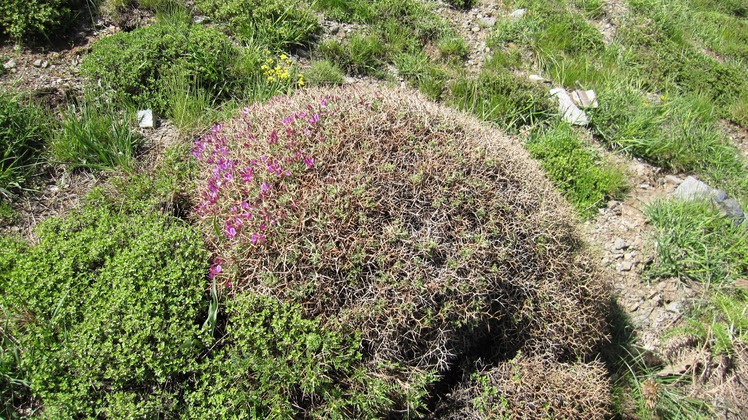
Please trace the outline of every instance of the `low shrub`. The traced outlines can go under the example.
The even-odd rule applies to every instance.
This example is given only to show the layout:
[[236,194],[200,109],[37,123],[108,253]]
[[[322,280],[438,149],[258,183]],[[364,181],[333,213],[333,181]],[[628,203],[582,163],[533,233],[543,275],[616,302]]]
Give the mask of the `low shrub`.
[[198,419],[233,418],[290,418],[300,416],[319,418],[373,418],[389,411],[394,402],[390,399],[404,393],[399,386],[370,376],[364,371],[356,336],[321,328],[319,320],[303,318],[302,309],[296,305],[282,303],[277,300],[242,292],[227,303],[226,314],[228,321],[225,334],[218,344],[220,349],[200,366],[195,390],[188,393],[185,398],[186,405],[185,418]]
[[451,419],[464,419],[513,418],[519,414],[522,417],[535,418],[597,419],[610,417],[609,388],[609,381],[604,367],[601,362],[572,364],[552,363],[536,357],[526,357],[520,355],[495,367],[478,372],[451,394],[450,399],[443,404],[440,418]]
[[[474,120],[425,100],[411,91],[363,88],[307,89],[292,96],[245,108],[244,112],[197,140],[193,152],[200,168],[194,217],[216,249],[211,274],[226,292],[249,293],[298,305],[305,317],[320,319],[320,329],[348,334],[356,333],[367,373],[387,381],[401,381],[406,389],[422,389],[414,379],[440,374],[461,378],[461,362],[485,355],[484,363],[493,364],[518,352],[543,356],[550,360],[577,360],[591,355],[605,336],[606,285],[579,247],[572,214],[525,151]],[[447,388],[435,384],[415,399],[423,404]],[[396,398],[383,417],[409,409],[403,398]]]
[[626,186],[626,175],[619,169],[604,160],[593,150],[579,139],[578,134],[568,125],[563,123],[555,127],[548,129],[538,129],[534,131],[526,147],[532,156],[540,161],[542,167],[551,179],[584,217],[593,217],[597,212],[597,208],[606,203],[608,199],[620,198]]
[[6,191],[21,188],[27,176],[33,173],[33,166],[40,161],[40,156],[51,130],[52,120],[42,108],[32,104],[25,104],[21,96],[0,92],[0,191]]
[[228,37],[214,29],[196,25],[177,22],[173,24],[159,24],[137,29],[131,32],[122,32],[102,39],[93,44],[91,53],[84,58],[81,72],[92,81],[100,83],[103,87],[112,89],[123,99],[134,104],[139,108],[150,108],[159,114],[164,115],[168,108],[166,81],[170,77],[182,78],[202,87],[214,97],[225,97],[235,81],[233,65],[237,53]]
[[51,218],[38,227],[39,244],[0,254],[0,282],[3,292],[0,303],[4,336],[9,335],[17,345],[21,376],[45,417],[156,417],[175,413],[184,374],[193,370],[198,355],[203,349],[201,327],[208,304],[204,293],[207,256],[199,233],[179,220],[156,215],[141,216],[118,213],[99,203],[92,204],[64,219]]
[[16,40],[29,40],[35,37],[44,37],[48,39],[54,38],[53,34],[57,31],[67,29],[75,21],[74,17],[76,13],[85,2],[78,0],[4,0],[0,5],[0,33],[4,33]]

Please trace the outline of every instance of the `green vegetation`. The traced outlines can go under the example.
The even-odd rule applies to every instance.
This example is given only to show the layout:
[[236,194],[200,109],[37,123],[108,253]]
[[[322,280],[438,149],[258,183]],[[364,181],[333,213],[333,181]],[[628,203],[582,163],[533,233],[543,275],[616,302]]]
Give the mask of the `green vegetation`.
[[82,66],[83,73],[93,81],[99,81],[103,87],[113,89],[119,98],[140,108],[149,108],[162,115],[168,112],[168,80],[172,77],[188,80],[204,89],[216,98],[225,97],[236,80],[231,70],[237,52],[225,35],[213,29],[181,22],[171,24],[159,24],[137,29],[131,32],[116,34],[102,39],[94,44],[91,52],[85,59]]
[[43,109],[33,104],[25,104],[21,95],[16,95],[0,92],[0,148],[1,152],[0,159],[0,192],[6,194],[11,189],[19,189],[29,175],[33,173],[34,166],[40,162],[40,155],[43,149],[46,138],[52,131],[50,127],[51,119]]
[[140,142],[139,135],[134,132],[133,128],[136,124],[134,111],[117,112],[112,105],[106,103],[106,99],[90,97],[82,100],[77,106],[71,106],[62,116],[61,128],[50,143],[50,153],[55,161],[66,165],[72,168],[83,168],[101,170],[109,170],[117,168],[132,169],[137,148]]
[[685,279],[690,279],[710,284],[729,282],[748,275],[748,229],[721,215],[718,209],[708,202],[661,201],[653,204],[647,208],[646,212],[656,230],[655,238],[658,255],[657,262],[649,269],[649,275],[654,277],[675,276]]
[[307,79],[310,86],[333,85],[339,85],[343,83],[344,73],[340,68],[328,60],[312,61],[310,68],[303,73]]
[[320,29],[319,22],[305,1],[301,0],[294,0],[286,2],[271,0],[197,0],[195,4],[200,12],[209,16],[215,21],[227,25],[231,33],[244,40],[259,40],[269,47],[285,50],[308,46]]
[[27,398],[26,394],[44,402],[44,415],[67,417],[103,415],[109,417],[152,417],[174,406],[181,377],[194,368],[195,359],[202,350],[200,325],[207,305],[203,290],[207,257],[199,234],[180,220],[158,216],[127,215],[109,210],[104,202],[88,206],[64,219],[50,219],[39,227],[39,244],[31,247],[18,247],[2,253],[4,269],[0,275],[3,294],[0,298],[4,344],[11,343],[18,355],[16,370],[26,387],[13,387],[13,400]]
[[74,22],[75,13],[86,3],[80,0],[4,0],[0,5],[0,34],[5,33],[17,41],[28,40],[34,37],[55,38],[51,35],[56,31],[68,29]]
[[302,309],[296,305],[284,304],[273,298],[265,298],[250,294],[242,293],[233,297],[226,305],[226,315],[229,319],[225,335],[218,344],[220,348],[199,367],[196,389],[185,396],[187,410],[183,417],[192,419],[294,417],[303,412],[307,415],[323,418],[374,418],[390,410],[393,403],[389,398],[403,392],[396,386],[367,374],[361,361],[356,335],[344,334],[321,327],[319,320],[304,319]]
[[469,111],[477,115],[481,118],[511,129],[516,129],[522,126],[536,124],[552,116],[552,105],[543,87],[529,81],[510,72],[499,62],[500,58],[495,58],[494,65],[488,65],[476,78],[466,77],[459,78],[452,86],[450,103],[457,108]]
[[617,199],[621,197],[626,187],[625,174],[613,165],[603,161],[589,146],[585,146],[577,134],[569,125],[561,124],[549,129],[538,129],[532,135],[526,147],[532,156],[540,161],[542,167],[558,187],[583,216],[592,217],[597,213],[597,209],[606,199]]
[[[385,64],[392,63],[404,54],[416,54],[421,52],[425,45],[435,42],[447,33],[446,24],[425,5],[417,0],[396,1],[392,0],[375,0],[360,9],[368,11],[354,14],[351,19],[373,24],[342,41],[335,39],[321,42],[317,51],[318,56],[331,60],[349,73],[382,76]],[[333,15],[338,15],[338,3],[329,2],[324,5],[333,11]]]

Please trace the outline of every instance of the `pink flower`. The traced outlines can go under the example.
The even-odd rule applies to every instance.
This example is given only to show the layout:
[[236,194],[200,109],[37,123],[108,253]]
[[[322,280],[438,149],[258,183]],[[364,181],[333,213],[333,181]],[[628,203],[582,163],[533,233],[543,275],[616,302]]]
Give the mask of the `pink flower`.
[[315,161],[313,158],[308,158],[308,157],[304,159],[304,164],[306,165],[307,169],[311,169]]
[[222,267],[219,259],[214,259],[214,263],[211,266],[209,270],[209,278],[212,280],[218,274],[222,272]]
[[243,182],[250,182],[253,178],[253,168],[250,166],[245,170],[241,172],[241,174]]
[[251,241],[253,244],[264,243],[266,240],[265,236],[261,234],[257,233],[253,233],[251,237]]
[[226,222],[225,229],[226,236],[230,239],[233,239],[236,235],[237,234],[236,230],[234,226],[228,222]]
[[261,189],[262,193],[266,193],[270,191],[272,189],[272,185],[265,182],[264,181],[261,185]]
[[275,130],[274,130],[270,133],[268,143],[269,145],[273,145],[278,143],[278,138],[277,134]]
[[315,124],[320,121],[320,115],[318,114],[314,114],[312,117],[307,120],[310,124]]

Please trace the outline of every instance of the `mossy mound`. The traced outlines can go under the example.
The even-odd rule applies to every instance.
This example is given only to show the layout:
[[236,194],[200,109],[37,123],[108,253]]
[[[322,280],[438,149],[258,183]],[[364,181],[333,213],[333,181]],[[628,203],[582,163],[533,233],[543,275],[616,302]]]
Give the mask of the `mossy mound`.
[[364,362],[379,377],[406,384],[425,372],[436,378],[422,398],[432,405],[476,364],[495,366],[521,352],[562,370],[557,363],[587,361],[606,339],[607,285],[584,251],[572,212],[525,151],[508,138],[460,113],[432,103],[412,91],[363,87],[305,91],[244,109],[243,113],[199,139],[193,151],[201,168],[195,215],[217,254],[210,274],[229,294],[242,291],[297,304],[307,317],[318,319],[324,328],[359,335]]

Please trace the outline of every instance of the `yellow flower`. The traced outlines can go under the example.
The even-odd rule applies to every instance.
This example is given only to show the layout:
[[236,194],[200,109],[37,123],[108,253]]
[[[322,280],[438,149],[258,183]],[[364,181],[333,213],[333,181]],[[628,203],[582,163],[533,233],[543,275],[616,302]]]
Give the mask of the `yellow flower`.
[[283,61],[285,61],[289,58],[284,54],[283,53],[280,57],[280,59]]

